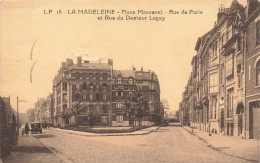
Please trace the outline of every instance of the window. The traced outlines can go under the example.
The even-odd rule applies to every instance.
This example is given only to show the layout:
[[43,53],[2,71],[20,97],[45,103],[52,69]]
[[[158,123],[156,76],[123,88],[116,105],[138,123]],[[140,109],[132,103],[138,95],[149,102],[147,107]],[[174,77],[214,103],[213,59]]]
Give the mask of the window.
[[93,83],[90,83],[90,89],[93,90],[94,86],[93,87]]
[[85,81],[83,84],[83,90],[86,90],[87,87]]
[[123,108],[123,102],[117,102],[116,104],[116,108],[120,109]]
[[117,83],[118,84],[122,84],[122,82],[121,78],[118,78]]
[[74,75],[76,75],[76,79],[79,79],[80,78],[80,74],[78,72]]
[[107,83],[103,83],[103,89],[106,89],[107,87]]
[[89,110],[90,108],[90,112],[93,112],[94,110],[94,106],[92,105],[91,104]]
[[103,79],[107,79],[107,73],[103,73]]
[[84,92],[83,97],[83,101],[86,101],[86,94]]
[[80,84],[76,84],[76,91],[79,91],[80,86],[78,85]]
[[221,45],[223,46],[225,43],[225,39],[224,34],[222,34],[221,39]]
[[154,101],[154,94],[149,94],[149,101],[152,102]]
[[229,26],[227,29],[226,38],[227,42],[230,38],[231,39],[233,33],[232,30],[232,26]]
[[224,63],[222,63],[220,67],[220,83],[221,85],[224,84],[224,78],[225,80],[224,74],[225,76],[224,72],[225,74],[224,67]]
[[117,91],[116,94],[116,96],[120,96],[119,97],[123,96],[123,92],[121,91]]
[[93,101],[93,95],[94,94],[90,93],[90,101]]
[[106,116],[101,116],[101,123],[103,124],[107,124],[108,120],[108,117]]
[[107,113],[107,105],[103,105],[103,113]]
[[103,101],[107,101],[107,98],[106,94],[103,94]]
[[218,42],[217,41],[213,44],[212,49],[212,58],[211,59],[213,60],[217,57],[218,53]]
[[218,89],[217,84],[217,79],[218,81],[217,77],[217,73],[212,73],[214,74],[210,74],[210,93],[214,93],[217,92],[217,87]]
[[76,101],[80,102],[80,94],[78,93],[76,93]]
[[93,79],[93,73],[90,73],[90,79]]
[[123,122],[123,115],[117,115],[116,117],[116,121],[119,122]]
[[67,93],[64,93],[63,96],[63,100],[67,100]]
[[226,77],[230,77],[228,76],[233,75],[233,68],[234,70],[233,65],[234,67],[233,62],[233,56],[231,53],[230,55],[226,57]]
[[258,60],[256,66],[256,86],[260,86],[260,60]]
[[237,82],[238,88],[241,88],[242,82],[241,83],[242,78],[241,69],[241,64],[238,64],[237,66],[237,70],[238,84]]
[[260,21],[259,19],[256,23],[256,46],[259,46],[260,44]]
[[138,90],[142,90],[142,85],[140,84],[137,86]]
[[133,84],[133,83],[132,79],[129,79],[129,84]]
[[100,77],[100,73],[97,73],[96,76],[97,79],[101,78]]
[[150,111],[154,111],[155,109],[154,110],[154,105],[152,103],[150,106]]
[[96,100],[99,101],[100,101],[100,94],[98,93],[96,93]]
[[154,84],[151,83],[150,85],[150,89],[153,90],[154,90]]
[[232,88],[233,89],[229,89],[227,92],[227,107],[228,111],[233,111],[233,97],[234,89]]
[[99,83],[96,84],[96,88],[98,91],[99,87]]
[[82,75],[83,79],[86,79],[86,73],[83,73]]
[[67,90],[67,83],[65,81],[63,84],[63,90]]

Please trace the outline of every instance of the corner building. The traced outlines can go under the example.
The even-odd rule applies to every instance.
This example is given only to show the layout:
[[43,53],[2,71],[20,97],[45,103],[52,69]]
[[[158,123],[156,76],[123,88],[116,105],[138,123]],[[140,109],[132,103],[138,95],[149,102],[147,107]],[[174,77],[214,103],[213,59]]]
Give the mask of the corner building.
[[[158,79],[154,72],[150,71],[146,72],[142,70],[137,72],[134,67],[132,70],[113,70],[113,60],[109,59],[107,63],[91,63],[88,61],[82,61],[82,57],[78,57],[75,65],[71,59],[67,59],[66,62],[62,62],[62,66],[53,80],[53,96],[54,100],[53,121],[55,126],[78,125],[89,125],[90,115],[96,117],[94,125],[105,126],[129,126],[134,124],[139,126],[137,118],[133,121],[126,112],[125,104],[124,100],[128,98],[133,91],[140,90],[143,94],[144,98],[149,102],[149,114],[142,118],[142,126],[149,126],[154,124],[156,117],[163,115],[163,111],[160,110],[160,88]],[[72,112],[78,105],[81,105],[81,110],[69,116],[64,116],[64,112]]]

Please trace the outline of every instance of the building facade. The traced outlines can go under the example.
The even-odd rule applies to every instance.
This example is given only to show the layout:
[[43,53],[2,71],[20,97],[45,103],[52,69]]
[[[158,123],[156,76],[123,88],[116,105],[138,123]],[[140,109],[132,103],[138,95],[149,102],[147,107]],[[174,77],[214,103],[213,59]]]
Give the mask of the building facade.
[[259,17],[260,11],[260,6],[259,1],[250,1],[247,9],[246,10],[247,18],[245,23],[246,29],[246,37],[247,47],[246,45],[247,51],[245,61],[246,66],[245,67],[246,76],[245,74],[246,81],[245,79],[246,91],[246,110],[244,111],[246,115],[246,137],[250,139],[260,139],[260,135],[259,131],[260,123],[259,119],[260,115],[260,15]]
[[[221,5],[217,16],[217,21],[211,30],[201,37],[199,37],[195,47],[197,53],[192,60],[192,79],[192,84],[188,82],[187,86],[192,86],[191,99],[190,118],[191,126],[208,132],[234,136],[245,138],[258,138],[259,134],[259,127],[257,117],[259,117],[259,68],[258,64],[259,58],[259,2],[255,0],[248,1],[247,7],[243,7],[237,0],[233,0],[229,9]],[[185,106],[184,102],[188,104],[187,100],[183,100],[181,106]]]
[[149,102],[150,108],[149,116],[146,120],[142,119],[142,125],[152,125],[154,122],[153,115],[161,113],[160,111],[160,95],[159,82],[155,73],[150,71],[146,72],[142,71],[138,72],[134,70],[113,70],[113,60],[109,59],[107,63],[91,63],[88,61],[82,61],[82,57],[78,57],[75,65],[70,58],[66,62],[62,62],[62,65],[58,73],[53,80],[53,108],[52,117],[54,125],[60,126],[73,125],[90,125],[90,123],[103,126],[128,126],[138,122],[135,120],[131,120],[126,110],[125,101],[130,96],[132,92],[137,90],[143,86],[142,93],[147,99],[151,98]]

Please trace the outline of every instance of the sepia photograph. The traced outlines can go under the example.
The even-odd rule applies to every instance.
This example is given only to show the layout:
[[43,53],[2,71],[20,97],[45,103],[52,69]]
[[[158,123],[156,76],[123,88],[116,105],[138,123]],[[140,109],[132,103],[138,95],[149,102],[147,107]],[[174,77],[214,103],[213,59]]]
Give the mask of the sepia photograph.
[[0,0],[0,163],[122,163],[245,163],[260,163],[260,0],[199,0],[195,1],[185,0],[58,0]]

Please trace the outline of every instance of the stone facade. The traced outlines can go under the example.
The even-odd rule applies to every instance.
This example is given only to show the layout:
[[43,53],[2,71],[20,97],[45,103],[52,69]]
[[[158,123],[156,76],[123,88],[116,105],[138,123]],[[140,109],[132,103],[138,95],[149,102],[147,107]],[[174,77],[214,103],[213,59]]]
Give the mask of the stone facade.
[[[259,116],[259,77],[259,15],[259,2],[254,0],[248,2],[246,8],[239,4],[237,0],[233,0],[230,8],[220,7],[217,21],[211,30],[201,37],[199,37],[195,47],[197,53],[192,60],[192,72],[188,83],[186,87],[191,87],[191,93],[186,94],[187,90],[185,90],[180,110],[186,110],[186,114],[190,114],[189,121],[189,125],[193,127],[209,132],[246,138],[256,138],[258,134],[253,135],[253,130],[258,133],[259,124],[256,119],[252,118]],[[187,97],[191,97],[191,105],[186,105],[190,103]],[[186,115],[185,112],[181,114]],[[250,132],[252,132],[250,137]]]
[[150,113],[146,120],[142,119],[144,125],[152,125],[154,121],[153,116],[155,114],[161,114],[160,109],[160,95],[159,82],[154,72],[148,71],[149,72],[130,70],[113,70],[113,60],[109,59],[107,63],[90,63],[88,60],[83,62],[81,57],[78,57],[76,64],[70,59],[63,63],[58,73],[55,77],[53,81],[53,123],[58,126],[75,125],[89,125],[93,120],[95,125],[106,126],[128,126],[138,122],[131,121],[125,107],[125,99],[129,97],[131,93],[139,88],[138,86],[143,86],[142,92],[147,99],[152,98],[149,102],[150,106]]

